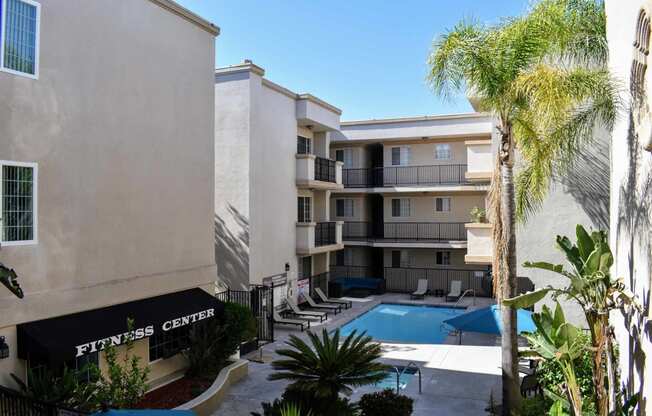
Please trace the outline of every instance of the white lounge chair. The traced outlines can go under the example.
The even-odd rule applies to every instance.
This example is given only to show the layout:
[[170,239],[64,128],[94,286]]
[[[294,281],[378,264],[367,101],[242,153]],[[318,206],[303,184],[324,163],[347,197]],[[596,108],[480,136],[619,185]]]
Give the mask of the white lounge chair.
[[446,301],[453,300],[451,301],[456,301],[460,298],[461,294],[462,281],[458,280],[452,280],[451,283],[450,287],[450,291],[446,296]]
[[411,298],[414,299],[420,298],[423,299],[427,293],[428,291],[428,283],[427,279],[419,279],[416,291],[415,291],[411,294]]
[[338,304],[342,305],[347,309],[352,307],[352,301],[342,300],[334,298],[330,298],[325,295],[321,289],[321,288],[317,287],[316,289],[315,287],[315,292],[322,302],[334,304]]
[[284,318],[280,316],[275,309],[273,312],[273,320],[275,324],[279,324],[292,325],[299,326],[302,332],[306,329],[310,329],[310,323],[309,321],[294,319]]
[[340,305],[323,303],[319,304],[314,301],[310,296],[309,294],[305,293],[304,292],[304,297],[308,303],[310,307],[310,308],[317,309],[323,309],[332,311],[336,314],[340,312],[342,308],[342,306]]
[[294,302],[289,299],[286,299],[286,303],[290,308],[290,312],[295,315],[299,316],[303,316],[319,318],[321,322],[327,319],[329,313],[318,311],[304,311],[298,308],[298,307]]

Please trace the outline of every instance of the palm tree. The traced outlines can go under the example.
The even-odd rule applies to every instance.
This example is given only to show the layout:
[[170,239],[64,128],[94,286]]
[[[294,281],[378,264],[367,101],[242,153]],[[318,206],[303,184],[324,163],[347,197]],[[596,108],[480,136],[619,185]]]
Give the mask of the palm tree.
[[[489,196],[489,216],[493,225],[494,256],[493,261],[494,290],[497,300],[514,297],[517,290],[515,228],[516,217],[524,219],[538,208],[546,196],[553,174],[564,174],[585,143],[590,142],[597,127],[611,130],[619,108],[618,90],[607,69],[606,21],[603,2],[594,0],[543,0],[536,4],[523,16],[505,20],[493,26],[462,22],[435,41],[429,60],[429,83],[436,93],[445,98],[456,92],[465,91],[470,95],[475,107],[494,116],[500,141],[496,161],[496,167]],[[516,330],[516,311],[511,307],[502,307],[502,371],[504,412],[518,412],[520,401],[518,382]],[[517,149],[520,157],[515,189],[513,169]]]
[[286,343],[292,349],[281,349],[276,351],[280,356],[287,357],[273,362],[272,366],[277,372],[269,375],[268,380],[289,380],[293,382],[289,387],[309,393],[320,399],[336,401],[341,393],[348,394],[352,393],[352,388],[375,383],[384,379],[387,366],[377,361],[381,355],[381,346],[364,333],[357,334],[355,330],[340,343],[340,334],[338,328],[331,337],[324,328],[321,338],[312,332],[308,332],[311,345],[296,336],[292,335]]

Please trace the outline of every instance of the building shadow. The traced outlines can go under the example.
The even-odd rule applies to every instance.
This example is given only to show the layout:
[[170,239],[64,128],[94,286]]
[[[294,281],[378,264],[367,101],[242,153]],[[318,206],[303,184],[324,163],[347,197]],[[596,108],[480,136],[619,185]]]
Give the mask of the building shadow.
[[[622,276],[634,293],[638,294],[643,309],[641,313],[632,310],[623,312],[625,327],[628,333],[628,350],[620,353],[628,353],[629,360],[624,388],[631,394],[640,393],[639,409],[645,409],[649,399],[644,396],[646,384],[646,353],[642,346],[643,340],[652,340],[652,325],[647,318],[650,308],[650,282],[639,281],[641,274],[635,271],[647,268],[652,264],[650,224],[650,215],[652,204],[652,174],[642,169],[643,149],[635,127],[634,117],[630,109],[629,114],[629,123],[626,140],[627,151],[626,174],[619,186],[619,202],[617,222],[617,232],[616,257],[625,256],[627,260],[626,276]],[[639,293],[642,286],[647,288],[645,293]]]
[[249,223],[247,218],[243,215],[233,206],[230,203],[227,208],[227,214],[222,217],[216,214],[214,219],[215,231],[215,256],[217,267],[217,274],[218,286],[226,287],[236,290],[247,290],[249,286]]

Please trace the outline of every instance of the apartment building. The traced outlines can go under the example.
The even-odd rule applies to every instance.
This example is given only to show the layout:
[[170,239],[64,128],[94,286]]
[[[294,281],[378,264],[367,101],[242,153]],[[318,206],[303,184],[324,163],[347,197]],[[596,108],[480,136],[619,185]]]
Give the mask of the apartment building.
[[652,386],[649,373],[652,362],[652,326],[650,322],[652,311],[650,304],[652,281],[652,194],[649,189],[652,182],[652,114],[650,110],[652,76],[649,69],[650,31],[650,20],[652,16],[652,1],[640,0],[625,2],[607,0],[605,5],[607,18],[607,35],[609,46],[610,70],[622,83],[630,88],[626,115],[618,119],[611,141],[611,155],[610,244],[616,258],[612,273],[614,277],[622,278],[625,284],[636,296],[642,311],[632,310],[623,315],[614,313],[617,340],[619,347],[621,384],[629,394],[640,393],[639,414],[652,414]]
[[287,297],[296,298],[313,283],[326,288],[330,258],[335,251],[342,249],[342,221],[333,220],[329,202],[331,192],[342,189],[342,164],[329,157],[331,135],[339,130],[341,110],[309,94],[297,94],[265,78],[265,70],[246,60],[243,64],[217,69],[215,75],[215,112],[216,118],[215,141],[215,198],[216,254],[218,265],[218,282],[233,289],[262,284],[275,287],[274,299],[277,306]]
[[419,279],[428,279],[430,290],[434,293],[448,291],[452,280],[462,280],[464,289],[472,289],[478,294],[491,294],[488,271],[492,256],[490,235],[491,227],[482,218],[472,219],[472,211],[483,212],[494,163],[492,147],[493,122],[490,116],[475,113],[469,114],[344,122],[331,142],[330,157],[344,163],[342,174],[344,189],[332,192],[331,209],[336,220],[343,221],[344,250],[331,257],[331,279],[346,277],[369,277],[384,278],[387,290],[415,290]]
[[[110,343],[124,349],[128,318],[134,319],[135,350],[149,368],[152,387],[169,379],[186,367],[179,343],[194,323],[220,313],[220,305],[212,295],[216,273],[213,230],[214,124],[214,76],[215,38],[220,29],[169,0],[71,1],[45,0],[0,0],[0,96],[0,193],[2,197],[0,266],[0,384],[12,387],[11,373],[25,380],[28,370],[79,368],[89,361],[106,368],[102,349]],[[10,281],[15,272],[20,290]]]

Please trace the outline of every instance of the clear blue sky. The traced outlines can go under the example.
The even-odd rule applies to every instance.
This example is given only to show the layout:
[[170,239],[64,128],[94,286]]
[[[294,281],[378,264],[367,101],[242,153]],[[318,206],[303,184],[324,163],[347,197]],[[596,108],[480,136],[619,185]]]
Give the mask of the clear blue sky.
[[349,120],[466,112],[472,109],[462,96],[450,102],[444,102],[432,94],[424,82],[426,71],[426,60],[432,40],[462,18],[470,18],[489,23],[498,21],[500,17],[521,14],[528,4],[527,0],[333,0],[326,1],[295,0],[176,0],[182,5],[220,26],[222,32],[216,42],[216,67],[240,63],[246,58],[265,69],[267,78],[299,93],[308,92],[342,109],[342,120]]

